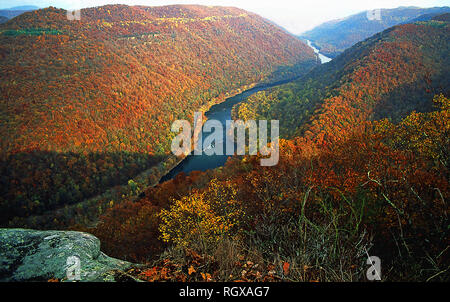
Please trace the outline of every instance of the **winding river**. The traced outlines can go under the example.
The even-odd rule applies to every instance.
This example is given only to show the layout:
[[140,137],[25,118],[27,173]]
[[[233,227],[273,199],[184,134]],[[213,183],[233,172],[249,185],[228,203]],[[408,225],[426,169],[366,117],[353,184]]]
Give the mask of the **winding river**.
[[318,56],[322,64],[330,62],[332,59],[328,57],[324,56],[326,55],[321,54],[319,50],[313,46],[311,41],[307,40],[307,45],[313,49],[314,51]]
[[[223,166],[224,166],[229,156],[227,155],[218,155],[208,156],[204,154],[200,156],[195,156],[191,153],[173,169],[160,180],[160,184],[172,179],[178,174],[182,172],[188,174],[193,171],[205,171]],[[204,114],[208,120],[214,119],[220,121],[220,122],[225,130],[226,121],[231,119],[231,113],[233,106],[245,100],[253,94],[266,89],[293,81],[292,79],[267,85],[258,86],[252,89],[250,89],[228,99],[222,103],[212,106],[209,111]],[[321,54],[316,48],[312,46],[311,42],[307,41],[308,44],[318,56],[322,64],[331,61],[331,59]],[[209,133],[202,132],[203,141],[211,134]]]
[[[227,155],[216,155],[208,156],[204,154],[199,156],[196,156],[191,153],[173,169],[160,180],[160,184],[174,178],[178,174],[182,172],[188,174],[193,171],[205,171],[223,166],[226,162],[229,156]],[[224,130],[226,127],[226,121],[231,119],[231,113],[233,106],[243,101],[255,93],[276,86],[290,82],[291,80],[284,81],[272,84],[259,86],[245,91],[235,96],[229,98],[219,104],[212,106],[209,111],[204,114],[208,120],[214,119],[219,121],[222,125]],[[202,132],[202,139],[204,142],[210,133]]]

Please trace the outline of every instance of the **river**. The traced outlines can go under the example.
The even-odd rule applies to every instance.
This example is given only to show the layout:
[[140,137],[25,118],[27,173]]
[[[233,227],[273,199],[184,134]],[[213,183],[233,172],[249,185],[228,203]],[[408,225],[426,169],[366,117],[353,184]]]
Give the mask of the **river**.
[[332,59],[320,53],[320,51],[312,45],[311,41],[307,40],[307,45],[313,49],[314,51],[318,56],[321,61],[322,64],[330,62]]
[[[188,174],[193,171],[205,171],[223,166],[226,162],[229,156],[227,155],[216,155],[208,156],[204,154],[202,155],[196,156],[191,153],[173,169],[160,180],[160,184],[174,178],[178,174],[182,172]],[[208,120],[218,120],[223,125],[223,129],[226,129],[226,121],[231,119],[231,111],[233,106],[243,101],[255,93],[269,88],[287,83],[293,80],[289,80],[285,81],[267,85],[259,86],[245,91],[235,96],[229,98],[219,104],[212,106],[209,111],[204,114]],[[209,133],[202,132],[203,141],[211,134]],[[225,137],[223,137],[223,141],[225,141]]]
[[[173,169],[160,180],[160,184],[172,179],[178,174],[182,172],[188,174],[193,171],[205,171],[223,166],[224,166],[229,156],[227,155],[218,155],[208,156],[204,154],[197,156],[190,154]],[[212,106],[209,111],[204,114],[208,120],[218,120],[223,125],[223,129],[225,129],[226,121],[231,119],[231,111],[233,106],[243,101],[255,93],[272,87],[281,85],[289,82],[293,80],[288,80],[280,82],[256,87],[243,92],[235,96],[229,98],[222,103]],[[312,46],[311,42],[307,41],[308,45],[317,53],[322,64],[329,62],[331,59],[321,54],[316,48]],[[202,132],[203,141],[211,134],[209,133]]]

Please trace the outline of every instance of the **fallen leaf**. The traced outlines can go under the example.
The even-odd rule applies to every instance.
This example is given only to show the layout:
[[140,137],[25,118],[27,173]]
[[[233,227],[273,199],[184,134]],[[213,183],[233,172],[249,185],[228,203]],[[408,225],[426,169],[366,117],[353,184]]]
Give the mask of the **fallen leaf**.
[[206,273],[201,273],[201,275],[203,279],[204,280],[208,282],[212,281],[211,275],[208,273],[204,274]]
[[56,282],[60,282],[59,279],[55,278],[53,278],[48,280],[46,281],[48,282],[52,282],[50,283]]
[[191,274],[196,272],[196,271],[192,265],[191,265],[188,270],[188,274],[191,275]]
[[283,267],[283,271],[285,276],[286,274],[286,277],[289,273],[289,269],[290,265],[288,262],[284,262]]

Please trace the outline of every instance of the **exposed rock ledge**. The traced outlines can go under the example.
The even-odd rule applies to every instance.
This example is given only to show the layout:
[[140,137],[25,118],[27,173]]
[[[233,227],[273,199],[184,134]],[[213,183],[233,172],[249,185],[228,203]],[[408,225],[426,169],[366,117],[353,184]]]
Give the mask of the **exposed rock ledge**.
[[130,263],[109,257],[100,251],[100,243],[99,239],[92,235],[86,233],[67,231],[40,231],[21,229],[0,229],[0,281],[46,281],[50,279],[67,280],[68,257],[75,256],[80,259],[80,273],[81,281],[102,282],[116,281],[117,271],[122,271],[127,269],[133,265]]

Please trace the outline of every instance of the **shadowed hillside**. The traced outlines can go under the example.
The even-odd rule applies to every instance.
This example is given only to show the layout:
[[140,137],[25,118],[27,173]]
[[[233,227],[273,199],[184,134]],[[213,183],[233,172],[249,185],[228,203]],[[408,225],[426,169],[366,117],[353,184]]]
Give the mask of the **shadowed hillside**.
[[[140,154],[144,157],[161,159],[167,157],[172,137],[170,126],[177,119],[191,119],[194,111],[205,110],[214,103],[221,102],[228,95],[257,83],[295,77],[307,71],[317,63],[313,51],[305,44],[272,23],[256,15],[236,8],[195,6],[135,7],[112,5],[81,10],[81,21],[68,21],[65,10],[50,8],[25,13],[0,26],[0,96],[1,135],[0,142],[3,169],[9,171],[2,179],[6,191],[0,198],[3,207],[21,209],[8,212],[12,215],[30,215],[35,208],[43,209],[76,202],[98,193],[119,182],[106,180],[115,172],[131,178],[149,167],[138,160],[132,174],[120,170],[126,166],[119,165],[116,172],[109,171],[102,163],[109,162],[109,158],[97,158],[91,162],[89,154],[122,154],[124,162]],[[71,180],[66,178],[60,181],[57,189],[72,193],[49,197],[42,181],[37,179],[42,168],[52,169],[52,157],[34,158],[47,152],[59,154],[74,154],[72,165],[59,165],[57,170],[46,174],[51,179],[68,172],[80,175]],[[30,164],[23,170],[15,159],[17,155]],[[83,159],[81,165],[76,164],[80,155]],[[92,177],[97,185],[93,188]]]

